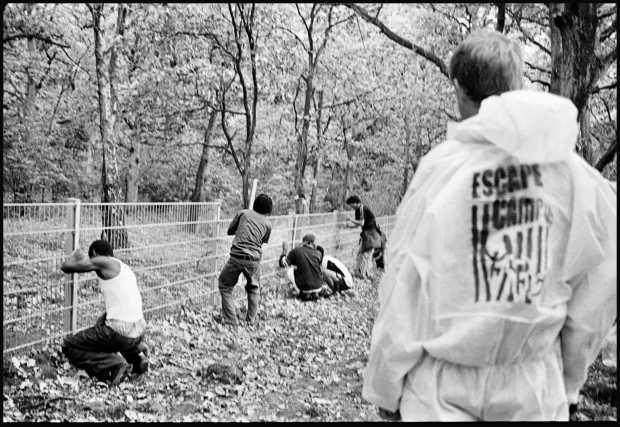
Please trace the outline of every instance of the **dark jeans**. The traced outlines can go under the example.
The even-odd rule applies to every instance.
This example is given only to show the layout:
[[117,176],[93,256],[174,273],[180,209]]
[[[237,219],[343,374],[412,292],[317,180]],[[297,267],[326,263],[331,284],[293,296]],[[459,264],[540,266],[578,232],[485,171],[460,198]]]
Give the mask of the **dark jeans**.
[[301,301],[318,301],[320,297],[321,298],[327,298],[333,294],[323,288],[320,292],[307,293],[301,292],[300,292],[298,296]]
[[143,339],[144,335],[134,338],[128,338],[118,333],[105,324],[106,314],[99,318],[94,326],[65,338],[62,345],[62,351],[72,364],[79,369],[83,369],[90,375],[104,381],[110,380],[118,365],[140,363],[139,353],[144,350]]
[[237,321],[236,308],[233,296],[233,290],[238,280],[240,274],[243,274],[247,281],[245,288],[247,296],[248,306],[247,310],[246,321],[251,322],[255,320],[260,300],[260,291],[259,287],[260,277],[260,261],[248,260],[239,259],[231,256],[223,268],[219,276],[218,281],[222,304],[222,313],[223,321],[230,324],[237,325]]

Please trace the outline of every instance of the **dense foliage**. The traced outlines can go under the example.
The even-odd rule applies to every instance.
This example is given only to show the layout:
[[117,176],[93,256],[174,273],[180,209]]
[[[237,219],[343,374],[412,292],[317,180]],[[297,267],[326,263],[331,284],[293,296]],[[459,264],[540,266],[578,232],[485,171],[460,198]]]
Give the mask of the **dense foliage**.
[[593,80],[587,82],[579,152],[611,178],[615,178],[616,110],[616,5],[595,3],[590,9],[576,9],[560,4],[386,4],[342,5],[312,4],[123,4],[11,3],[3,10],[3,177],[4,201],[59,201],[68,196],[91,200],[103,200],[103,176],[116,192],[110,200],[142,201],[223,200],[225,212],[239,208],[248,197],[251,179],[258,179],[259,190],[272,194],[279,213],[293,208],[294,195],[303,190],[315,211],[341,208],[346,194],[359,193],[379,214],[393,211],[412,176],[420,157],[443,138],[446,121],[455,118],[454,97],[450,82],[442,69],[458,42],[476,28],[497,28],[523,43],[526,58],[525,81],[530,87],[572,94],[557,70],[571,66],[569,55],[558,56],[556,39],[576,34],[577,28],[561,26],[562,22],[593,25],[592,53],[584,66]]

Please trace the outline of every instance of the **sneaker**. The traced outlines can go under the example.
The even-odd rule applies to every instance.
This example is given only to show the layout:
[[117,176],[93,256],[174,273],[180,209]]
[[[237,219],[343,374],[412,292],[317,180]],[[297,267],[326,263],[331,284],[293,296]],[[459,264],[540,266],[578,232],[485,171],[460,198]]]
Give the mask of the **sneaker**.
[[115,386],[119,384],[125,377],[129,375],[130,367],[130,365],[126,363],[122,363],[124,364],[120,364],[114,369],[116,370],[112,371],[110,383],[111,386]]
[[138,375],[145,374],[148,370],[149,362],[146,354],[146,351],[142,352],[140,352],[138,356],[139,360],[134,363],[132,372]]

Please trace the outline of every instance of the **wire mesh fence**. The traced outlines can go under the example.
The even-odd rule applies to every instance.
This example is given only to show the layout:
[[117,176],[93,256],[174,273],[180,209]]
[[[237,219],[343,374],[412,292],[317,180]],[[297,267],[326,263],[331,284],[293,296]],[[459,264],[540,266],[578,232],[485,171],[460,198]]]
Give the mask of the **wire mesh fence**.
[[[228,257],[233,236],[225,235],[231,218],[220,218],[220,203],[84,203],[72,198],[68,203],[22,204],[3,204],[3,354],[60,338],[91,326],[104,310],[103,299],[94,273],[68,275],[61,272],[60,266],[65,257],[76,247],[87,249],[91,242],[104,236],[109,239],[116,235],[115,256],[124,261],[135,272],[142,295],[144,312],[147,318],[190,299],[219,307],[217,277]],[[261,266],[261,286],[278,285],[277,263],[284,241],[291,247],[299,243],[305,234],[311,232],[327,253],[349,263],[354,258],[359,240],[359,229],[345,228],[347,213],[333,212],[304,215],[271,216],[272,231],[269,243],[264,245]],[[387,216],[376,218],[384,232],[391,230],[394,218]],[[243,285],[235,288],[237,298],[244,299]]]

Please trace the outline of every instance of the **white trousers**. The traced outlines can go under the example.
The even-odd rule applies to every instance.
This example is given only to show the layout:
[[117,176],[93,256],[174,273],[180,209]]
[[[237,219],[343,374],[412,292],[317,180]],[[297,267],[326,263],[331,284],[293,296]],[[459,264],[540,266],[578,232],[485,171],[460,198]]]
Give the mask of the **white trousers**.
[[425,353],[421,361],[408,373],[400,405],[400,412],[403,421],[568,421],[569,413],[563,378],[561,360],[554,350],[540,358],[509,365],[497,365],[482,367],[467,367],[436,359]]

